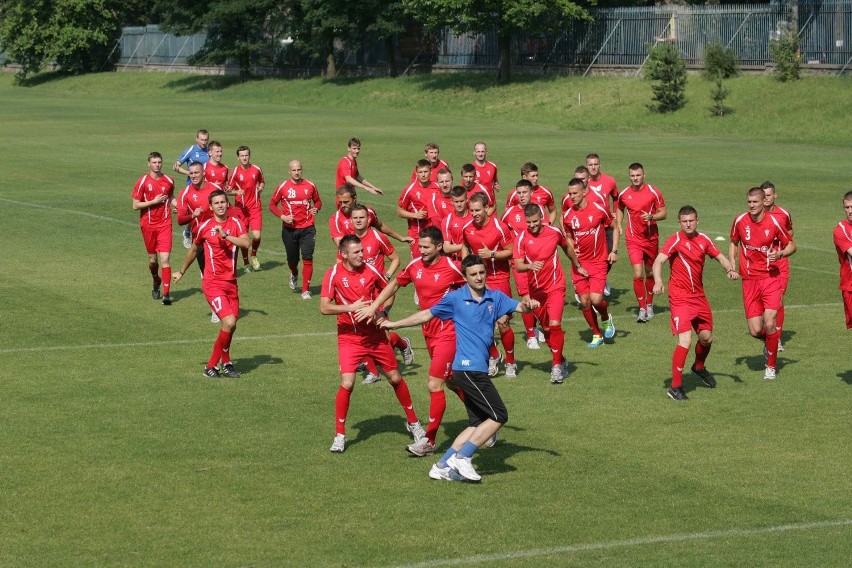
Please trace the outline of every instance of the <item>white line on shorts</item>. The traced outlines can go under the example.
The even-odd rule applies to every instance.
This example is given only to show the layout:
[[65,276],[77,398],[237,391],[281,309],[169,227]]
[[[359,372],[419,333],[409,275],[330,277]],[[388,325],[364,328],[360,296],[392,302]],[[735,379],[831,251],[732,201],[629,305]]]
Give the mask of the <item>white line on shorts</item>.
[[446,566],[459,566],[547,556],[566,555],[589,551],[701,540],[709,540],[797,531],[803,531],[852,525],[852,519],[803,523],[744,529],[732,529],[695,533],[678,534],[591,543],[490,554],[484,554],[444,559],[440,559],[394,566],[393,568],[432,568]]

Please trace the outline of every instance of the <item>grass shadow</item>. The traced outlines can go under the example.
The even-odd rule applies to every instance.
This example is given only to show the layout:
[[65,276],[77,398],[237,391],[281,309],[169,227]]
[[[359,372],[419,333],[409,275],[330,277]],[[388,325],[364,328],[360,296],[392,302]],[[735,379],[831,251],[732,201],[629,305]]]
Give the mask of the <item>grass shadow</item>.
[[365,442],[374,436],[391,432],[397,432],[406,436],[406,444],[411,443],[411,437],[406,433],[399,415],[385,415],[379,417],[363,420],[347,428],[348,432],[357,431],[357,436],[350,438],[350,434],[347,434],[347,448],[351,447],[360,443]]
[[71,77],[68,73],[64,73],[58,70],[54,71],[47,71],[27,78],[17,83],[21,86],[26,87],[33,87],[49,83],[56,82],[63,79]]
[[266,354],[262,354],[249,358],[240,358],[235,360],[235,367],[244,375],[249,374],[254,370],[262,366],[283,364],[283,359],[279,357]]
[[174,288],[170,291],[170,295],[173,303],[190,297],[196,294],[201,293],[201,288],[195,287],[191,288],[177,290],[174,290]]
[[852,385],[852,370],[848,370],[848,371],[838,373],[837,376],[839,378],[848,385]]
[[165,84],[166,87],[184,93],[188,93],[210,91],[221,91],[241,83],[239,76],[217,76],[193,75],[169,81]]
[[[497,79],[497,70],[495,66],[493,73],[442,73],[418,75],[413,81],[424,91],[448,91],[469,90],[480,92],[503,86]],[[555,75],[513,74],[510,84],[519,85],[534,85],[553,82],[559,78]]]

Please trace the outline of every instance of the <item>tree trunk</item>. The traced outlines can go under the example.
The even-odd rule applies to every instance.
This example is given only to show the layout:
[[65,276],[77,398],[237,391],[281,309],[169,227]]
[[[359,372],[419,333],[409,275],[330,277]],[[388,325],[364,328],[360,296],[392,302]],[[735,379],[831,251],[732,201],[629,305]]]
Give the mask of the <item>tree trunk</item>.
[[511,65],[510,56],[511,36],[508,32],[500,31],[498,35],[498,82],[502,84],[508,83],[510,80],[510,71]]
[[336,68],[334,54],[333,49],[327,56],[327,64],[326,75],[328,78],[332,78],[336,77]]
[[388,75],[393,78],[398,77],[398,71],[395,58],[395,52],[393,40],[393,36],[391,35],[384,39],[385,48],[388,67]]

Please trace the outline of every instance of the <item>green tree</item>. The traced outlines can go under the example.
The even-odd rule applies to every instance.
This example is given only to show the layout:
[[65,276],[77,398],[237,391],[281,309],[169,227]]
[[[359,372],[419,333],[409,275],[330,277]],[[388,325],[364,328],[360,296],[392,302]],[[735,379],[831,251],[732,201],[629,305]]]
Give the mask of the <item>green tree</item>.
[[676,45],[668,43],[661,43],[651,48],[645,70],[645,78],[656,82],[652,86],[654,104],[648,105],[651,110],[662,113],[677,111],[686,104],[685,88],[687,80],[687,76],[685,64]]
[[798,36],[794,27],[788,26],[778,30],[777,37],[771,39],[770,44],[770,55],[775,63],[775,77],[782,82],[799,80],[801,73],[801,65],[798,40]]
[[570,0],[403,0],[412,17],[424,23],[427,28],[437,30],[448,25],[459,33],[486,33],[496,30],[498,39],[498,77],[501,84],[510,81],[511,62],[510,58],[511,40],[518,32],[547,31],[560,28],[570,19],[589,19],[590,15],[586,8]]

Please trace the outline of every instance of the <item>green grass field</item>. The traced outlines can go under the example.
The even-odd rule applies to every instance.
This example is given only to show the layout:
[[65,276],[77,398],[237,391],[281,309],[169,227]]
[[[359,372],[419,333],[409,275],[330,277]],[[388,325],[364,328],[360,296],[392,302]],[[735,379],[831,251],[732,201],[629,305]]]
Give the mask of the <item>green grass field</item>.
[[[236,85],[181,75],[113,74],[47,81],[30,88],[13,88],[11,76],[0,76],[0,123],[7,147],[0,169],[0,206],[7,268],[0,277],[6,316],[0,347],[4,376],[0,390],[0,566],[846,566],[852,554],[851,341],[845,330],[831,230],[842,216],[841,196],[850,188],[849,80],[814,79],[789,87],[760,76],[736,79],[733,117],[708,119],[709,83],[690,78],[696,101],[679,115],[655,118],[642,111],[650,90],[633,80],[533,80],[499,88],[478,77],[440,77],[334,83],[267,81]],[[348,420],[349,447],[344,455],[331,455],[334,397],[338,384],[334,319],[318,314],[319,283],[333,253],[325,222],[319,227],[313,301],[305,302],[289,289],[277,222],[267,215],[260,255],[264,271],[240,277],[242,316],[231,351],[243,378],[217,381],[200,377],[216,334],[194,270],[173,291],[176,303],[168,308],[150,299],[150,279],[130,192],[151,150],[160,150],[169,164],[201,126],[224,144],[226,164],[233,166],[235,146],[248,143],[271,188],[286,177],[286,162],[297,157],[328,200],[320,218],[330,216],[334,168],[350,135],[362,138],[361,173],[387,191],[385,197],[362,196],[400,230],[394,203],[426,141],[436,140],[455,173],[470,158],[473,141],[484,138],[507,186],[525,160],[539,164],[542,182],[561,196],[570,172],[590,150],[602,154],[603,168],[625,186],[628,163],[644,162],[649,182],[662,188],[671,211],[660,232],[675,232],[674,212],[686,202],[697,207],[704,233],[726,236],[735,215],[745,210],[745,190],[769,178],[779,187],[779,203],[793,212],[799,251],[793,258],[779,379],[763,381],[761,346],[747,335],[738,283],[728,282],[715,262],[708,263],[705,279],[717,326],[708,365],[720,382],[714,391],[686,376],[688,402],[678,404],[664,396],[673,345],[666,309],[648,325],[636,325],[627,263],[614,267],[611,308],[619,331],[614,343],[591,351],[581,312],[567,305],[564,325],[572,375],[562,387],[549,384],[549,355],[517,345],[521,376],[516,380],[495,379],[512,416],[497,447],[479,452],[473,461],[484,477],[480,486],[429,481],[430,460],[407,457],[403,416],[387,382],[356,387]],[[405,375],[419,415],[425,418],[427,357],[420,332],[411,330],[417,359]],[[438,441],[442,450],[467,421],[462,405],[450,398]],[[572,106],[578,86],[590,90],[580,123]],[[406,290],[395,307],[397,317],[415,310]],[[184,254],[176,229],[172,263],[179,266]],[[786,101],[803,92],[811,98],[807,108]]]

